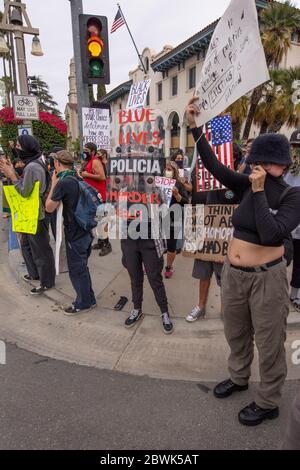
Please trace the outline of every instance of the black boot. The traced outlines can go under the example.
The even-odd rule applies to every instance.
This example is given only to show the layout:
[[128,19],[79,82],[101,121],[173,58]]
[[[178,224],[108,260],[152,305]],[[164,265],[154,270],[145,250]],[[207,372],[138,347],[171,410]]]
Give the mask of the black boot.
[[215,387],[214,391],[214,395],[216,398],[220,398],[220,399],[229,397],[230,396],[235,392],[239,392],[244,391],[248,389],[248,384],[244,386],[242,386],[235,384],[231,381],[231,379],[225,380],[227,381],[222,382]]
[[239,416],[239,422],[246,426],[256,426],[260,424],[266,420],[272,420],[278,418],[279,414],[279,408],[269,409],[265,409],[261,408],[254,402],[240,411]]

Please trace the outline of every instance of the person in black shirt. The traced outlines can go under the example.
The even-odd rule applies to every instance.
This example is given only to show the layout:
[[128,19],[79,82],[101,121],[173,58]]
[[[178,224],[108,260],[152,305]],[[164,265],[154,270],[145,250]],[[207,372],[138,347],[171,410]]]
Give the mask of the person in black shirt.
[[65,314],[69,316],[76,315],[84,311],[88,311],[92,308],[96,307],[96,299],[92,288],[92,284],[88,266],[88,260],[91,253],[91,249],[93,237],[91,233],[86,231],[80,227],[76,220],[74,215],[79,197],[79,185],[77,179],[76,171],[73,170],[74,160],[73,156],[67,151],[60,151],[54,155],[55,172],[52,177],[52,186],[46,202],[46,208],[47,212],[52,213],[63,203],[63,211],[67,257],[70,279],[77,296],[75,301],[72,306],[65,309]]
[[258,425],[267,419],[274,419],[278,417],[281,394],[287,371],[285,351],[286,323],[289,307],[287,272],[284,257],[284,241],[300,222],[300,188],[289,188],[282,177],[292,162],[288,140],[283,135],[271,134],[263,135],[254,140],[247,162],[252,166],[252,172],[250,176],[233,172],[219,162],[204,136],[201,128],[197,128],[195,117],[201,113],[197,103],[198,98],[192,98],[187,108],[188,121],[196,143],[198,152],[206,169],[226,187],[230,189],[240,198],[241,202],[233,217],[234,236],[229,248],[227,261],[222,272],[222,305],[224,316],[225,335],[231,350],[229,361],[230,378],[216,387],[213,394],[218,398],[226,398],[235,392],[247,390],[254,353],[254,337],[258,349],[261,381],[257,389],[255,401],[239,412],[239,423],[250,426]]

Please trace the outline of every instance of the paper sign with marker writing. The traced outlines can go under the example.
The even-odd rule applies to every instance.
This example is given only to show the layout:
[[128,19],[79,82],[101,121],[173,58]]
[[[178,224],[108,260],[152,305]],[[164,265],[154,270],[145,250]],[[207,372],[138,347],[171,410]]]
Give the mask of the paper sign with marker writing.
[[196,94],[199,98],[199,103],[201,114],[197,120],[197,125],[201,126],[224,111],[234,102],[252,90],[270,79],[269,73],[259,31],[258,18],[255,0],[232,0],[228,8],[215,29],[201,73],[201,78],[196,90]]
[[13,232],[30,234],[35,235],[37,231],[39,212],[40,199],[39,194],[40,183],[36,182],[33,190],[30,196],[27,198],[22,197],[17,191],[14,186],[4,186],[3,190],[11,211],[12,223],[12,228]]
[[148,94],[151,82],[151,80],[149,79],[142,82],[138,82],[138,83],[132,85],[131,88],[127,104],[127,109],[135,109],[139,108],[144,107],[146,103],[146,99]]
[[169,207],[171,202],[173,194],[173,190],[176,184],[176,180],[168,178],[158,176],[156,177],[155,178],[155,183],[156,187],[161,189],[165,196],[167,204]]

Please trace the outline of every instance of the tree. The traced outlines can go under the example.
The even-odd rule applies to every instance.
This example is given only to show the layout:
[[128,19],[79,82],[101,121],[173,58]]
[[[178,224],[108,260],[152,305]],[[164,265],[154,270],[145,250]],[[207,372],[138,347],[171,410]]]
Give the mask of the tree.
[[234,140],[239,140],[240,138],[241,131],[242,125],[244,121],[247,116],[248,111],[249,99],[247,96],[243,96],[229,107],[226,111],[227,114],[228,112],[231,116],[233,131]]
[[[106,86],[103,84],[98,84],[97,87],[97,96],[96,101],[98,102],[107,94],[106,90]],[[91,106],[95,101],[93,84],[88,86],[89,90],[89,102]]]
[[29,93],[33,95],[37,96],[38,100],[39,106],[40,111],[48,112],[61,117],[61,114],[58,108],[58,104],[54,101],[53,96],[50,95],[49,91],[49,87],[46,82],[42,80],[41,76],[29,76],[28,79]]
[[[267,8],[262,11],[260,20],[263,46],[265,51],[267,63],[268,67],[274,69],[278,68],[283,58],[287,53],[291,46],[291,41],[292,33],[296,31],[299,27],[300,17],[300,13],[291,2],[288,0],[283,3],[272,3]],[[251,97],[250,106],[243,135],[243,139],[248,139],[256,111],[263,94],[264,84],[254,90]]]

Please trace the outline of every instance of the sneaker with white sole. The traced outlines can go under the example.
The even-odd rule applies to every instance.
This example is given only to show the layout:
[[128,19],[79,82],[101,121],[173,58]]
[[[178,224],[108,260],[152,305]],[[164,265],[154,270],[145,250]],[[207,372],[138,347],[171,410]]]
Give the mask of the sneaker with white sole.
[[40,279],[38,278],[33,278],[28,274],[23,276],[23,280],[26,282],[38,281]]
[[40,295],[47,291],[49,289],[45,287],[44,287],[40,285],[41,286],[36,287],[32,289],[31,288],[30,294],[33,295]]
[[300,300],[299,298],[295,298],[295,299],[290,298],[290,300],[294,308],[297,312],[300,312]]
[[174,330],[174,327],[169,315],[169,312],[166,312],[161,315],[162,320],[163,330],[165,334],[172,334]]
[[86,313],[90,311],[93,307],[88,308],[84,309],[80,309],[76,308],[75,307],[72,303],[72,306],[67,308],[64,310],[64,314],[67,316],[75,316],[82,313]]
[[192,312],[186,317],[186,321],[190,323],[194,322],[200,319],[200,318],[204,318],[206,313],[205,310],[205,308],[201,308],[198,306],[192,310]]
[[126,320],[125,322],[125,326],[126,328],[130,328],[132,327],[142,318],[143,314],[142,310],[140,309],[133,309],[130,315]]

